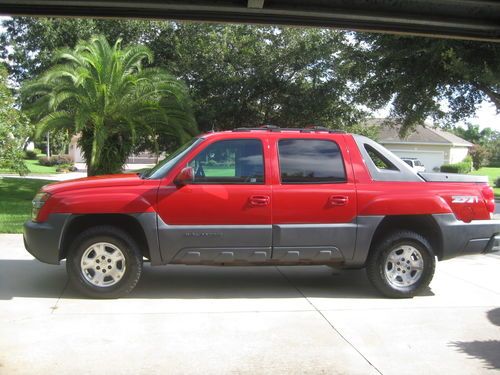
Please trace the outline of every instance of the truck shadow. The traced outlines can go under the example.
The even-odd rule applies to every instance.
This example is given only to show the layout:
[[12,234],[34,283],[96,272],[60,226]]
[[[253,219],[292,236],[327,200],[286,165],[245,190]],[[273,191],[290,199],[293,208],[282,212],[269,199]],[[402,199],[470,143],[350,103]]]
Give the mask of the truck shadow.
[[[480,359],[486,369],[492,370],[496,370],[500,369],[500,340],[486,340],[484,341],[479,341],[463,342],[459,341],[450,343],[450,346],[455,348],[460,352],[465,354],[470,358]],[[487,318],[493,325],[500,326],[500,308],[496,308],[487,312]]]
[[[175,299],[264,298],[303,298],[302,293],[310,297],[337,298],[382,298],[370,284],[363,270],[353,270],[337,271],[325,266],[275,267],[233,267],[179,266],[152,267],[145,265],[143,274],[137,287],[126,298]],[[6,300],[18,297],[76,299],[86,298],[69,286],[64,265],[54,266],[27,259],[25,260],[0,260],[0,300]],[[423,295],[434,295],[428,289]]]

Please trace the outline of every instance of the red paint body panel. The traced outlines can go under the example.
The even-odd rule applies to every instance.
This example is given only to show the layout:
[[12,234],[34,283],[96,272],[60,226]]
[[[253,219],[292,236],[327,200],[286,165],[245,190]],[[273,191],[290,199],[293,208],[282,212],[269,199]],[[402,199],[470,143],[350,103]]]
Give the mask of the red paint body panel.
[[[49,213],[70,213],[79,214],[102,213],[128,213],[157,212],[165,223],[173,225],[223,225],[309,223],[335,223],[350,222],[360,215],[402,215],[454,213],[457,218],[466,222],[477,219],[489,219],[489,214],[483,194],[484,184],[470,183],[402,182],[383,182],[373,181],[352,136],[347,134],[332,134],[324,132],[304,133],[293,131],[270,132],[266,131],[222,132],[203,135],[205,139],[180,162],[161,180],[144,180],[134,174],[123,174],[80,179],[47,185],[42,190],[52,195],[40,211],[39,221],[44,221]],[[265,183],[259,184],[212,185],[206,184],[177,186],[172,182],[182,168],[203,149],[215,141],[226,139],[250,139],[260,139],[263,144],[265,167]],[[347,183],[327,184],[305,184],[281,185],[277,144],[278,140],[283,138],[324,139],[336,141],[343,155],[347,179]],[[453,196],[478,197],[471,203],[453,203]],[[249,203],[254,196],[269,198],[268,202],[262,206]]]
[[42,208],[39,215],[39,221],[44,221],[50,213],[94,214],[115,213],[129,214],[133,213],[154,212],[159,180],[142,180],[136,175],[114,175],[109,177],[81,179],[47,185],[42,190],[48,192],[53,195]]
[[249,197],[256,195],[270,196],[271,191],[269,186],[265,185],[187,185],[180,188],[173,186],[162,186],[159,190],[157,211],[163,221],[170,225],[246,225],[271,224],[271,214],[272,206],[270,202],[267,206],[251,206]]

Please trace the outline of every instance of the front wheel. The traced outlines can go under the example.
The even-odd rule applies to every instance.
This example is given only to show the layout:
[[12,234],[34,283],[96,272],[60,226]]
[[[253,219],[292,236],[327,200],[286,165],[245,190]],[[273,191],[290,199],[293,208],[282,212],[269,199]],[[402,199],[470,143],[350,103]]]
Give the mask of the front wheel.
[[393,233],[381,241],[379,245],[372,249],[367,261],[367,271],[368,277],[377,290],[387,297],[396,298],[409,298],[416,295],[429,285],[433,277],[436,263],[435,256],[431,246],[427,240],[422,236],[414,232],[401,230]]
[[73,243],[67,257],[66,267],[72,285],[82,293],[93,298],[117,298],[130,292],[138,282],[142,271],[142,256],[136,243],[129,235],[117,228],[109,226],[100,226],[86,230],[77,237]]

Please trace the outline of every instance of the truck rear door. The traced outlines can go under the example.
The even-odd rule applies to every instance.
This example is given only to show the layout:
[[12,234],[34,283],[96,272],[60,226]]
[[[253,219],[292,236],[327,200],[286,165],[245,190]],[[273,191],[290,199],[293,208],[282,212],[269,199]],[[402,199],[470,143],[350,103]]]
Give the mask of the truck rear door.
[[352,258],[356,236],[356,190],[351,165],[343,136],[324,133],[301,134],[299,138],[296,133],[276,133],[270,140],[273,163],[273,253],[272,258],[285,263],[319,263],[336,262]]

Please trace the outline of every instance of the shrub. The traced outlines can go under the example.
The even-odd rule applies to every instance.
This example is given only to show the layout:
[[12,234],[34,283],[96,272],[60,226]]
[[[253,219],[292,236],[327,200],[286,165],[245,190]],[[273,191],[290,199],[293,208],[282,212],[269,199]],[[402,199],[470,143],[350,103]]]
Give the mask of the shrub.
[[495,187],[500,188],[500,177],[498,178],[494,181],[494,183]]
[[48,166],[52,165],[49,157],[43,156],[38,158],[38,163],[43,166]]
[[446,164],[441,166],[441,172],[452,173],[456,173],[465,174],[470,172],[471,170],[471,164],[468,162],[459,162],[461,163],[450,164]]
[[39,164],[44,166],[65,165],[71,165],[74,163],[69,155],[53,155],[55,156],[48,157],[44,156],[38,158]]
[[26,150],[25,149],[24,154],[25,159],[30,160],[36,160],[37,158],[37,152],[36,154],[35,150]]
[[70,164],[62,164],[64,165],[60,165],[56,170],[56,172],[61,173],[65,173],[77,171],[77,168],[74,166]]

